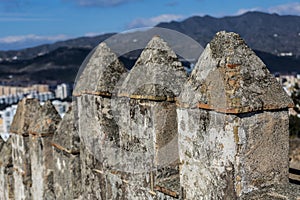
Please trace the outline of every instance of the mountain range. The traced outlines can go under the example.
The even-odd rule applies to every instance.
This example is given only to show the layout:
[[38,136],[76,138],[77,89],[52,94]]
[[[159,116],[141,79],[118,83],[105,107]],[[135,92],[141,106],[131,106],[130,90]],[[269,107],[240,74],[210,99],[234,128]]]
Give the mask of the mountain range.
[[[288,73],[300,73],[300,16],[282,16],[275,14],[270,14],[259,12],[249,12],[242,15],[218,18],[207,16],[200,17],[198,16],[191,17],[183,21],[179,22],[160,23],[155,27],[174,30],[189,36],[204,47],[212,39],[216,32],[223,30],[239,33],[246,42],[266,64],[271,72]],[[117,34],[113,33],[105,34],[93,37],[82,37],[40,46],[14,51],[0,51],[0,81],[13,82],[45,82],[49,81],[66,82],[70,82],[74,81],[78,70],[84,59],[93,48],[101,42],[117,35],[120,36],[116,39],[110,39],[113,51],[117,44],[123,48],[137,44],[136,50],[128,52],[125,48],[119,51],[128,53],[120,56],[126,67],[131,68],[142,49],[154,34],[153,28],[149,30]],[[173,46],[179,49],[183,49],[189,56],[188,60],[193,63],[197,60],[199,53],[192,49],[185,46],[179,42]]]

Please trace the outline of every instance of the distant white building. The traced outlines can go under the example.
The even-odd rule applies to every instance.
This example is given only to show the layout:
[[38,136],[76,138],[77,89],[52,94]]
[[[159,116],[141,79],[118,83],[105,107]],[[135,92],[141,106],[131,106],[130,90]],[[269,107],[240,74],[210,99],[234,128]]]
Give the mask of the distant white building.
[[52,92],[48,91],[49,92],[43,92],[31,91],[27,93],[19,93],[15,94],[5,95],[0,96],[0,104],[6,104],[10,105],[12,104],[16,104],[25,97],[30,98],[35,98],[42,102],[49,100],[54,99],[54,95]]
[[64,84],[57,85],[57,87],[55,91],[55,97],[60,99],[64,99],[71,95],[70,92],[70,88],[68,84],[62,83]]
[[8,107],[3,110],[0,111],[0,134],[1,138],[5,141],[9,138],[10,134],[10,127],[17,109],[17,105],[13,105],[9,107]]
[[54,99],[54,96],[52,92],[39,92],[41,93],[34,91],[36,92],[32,92],[25,97],[28,98],[33,98],[37,99],[41,102],[45,102],[45,101]]
[[71,105],[71,103],[67,102],[63,102],[58,100],[54,100],[53,102],[52,100],[52,103],[61,117],[62,117],[62,119],[65,114],[69,109]]

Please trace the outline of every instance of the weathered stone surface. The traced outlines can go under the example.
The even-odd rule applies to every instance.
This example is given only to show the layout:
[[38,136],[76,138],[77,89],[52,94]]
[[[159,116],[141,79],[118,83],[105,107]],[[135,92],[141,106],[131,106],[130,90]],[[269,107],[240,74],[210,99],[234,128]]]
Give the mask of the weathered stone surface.
[[121,77],[122,74],[126,72],[126,70],[123,65],[118,58],[110,49],[103,41],[93,50],[85,60],[81,66],[82,72],[76,83],[76,86],[72,95],[76,96],[84,94],[91,94],[109,96],[114,92],[115,86]]
[[73,110],[69,110],[65,115],[58,127],[53,137],[52,143],[53,149],[53,153],[54,173],[53,175],[54,191],[56,199],[68,200],[69,199],[76,199],[80,196],[81,192],[81,168],[79,155],[80,141],[78,133],[75,129],[74,122],[74,115]]
[[32,119],[31,123],[29,125],[28,132],[33,135],[44,137],[45,136],[53,135],[56,130],[58,125],[61,120],[61,118],[55,108],[50,101],[48,101],[42,106],[40,106],[36,107],[36,113]]
[[80,139],[77,131],[76,130],[74,123],[75,119],[74,118],[74,113],[72,107],[64,116],[62,120],[59,124],[52,141],[53,144],[57,144],[61,147],[63,147],[65,152],[71,154],[75,154],[79,153],[80,143]]
[[[128,180],[137,186],[139,186],[154,191],[158,190],[160,191],[163,187],[175,193],[179,196],[179,178],[178,165],[178,152],[177,125],[176,107],[175,103],[165,101],[159,102],[146,100],[130,99],[129,101],[125,100],[117,106],[120,111],[120,120],[118,121],[120,138],[120,164],[115,166],[120,170],[129,173],[134,173],[134,175],[129,175]],[[166,183],[172,179],[173,185]]]
[[256,200],[260,199],[269,200],[296,200],[300,199],[300,186],[298,185],[288,184],[290,185],[274,185],[264,188],[263,188],[260,190],[251,192],[251,193],[243,195],[240,199],[243,200]]
[[[118,94],[118,98],[114,99],[116,106],[115,118],[119,127],[119,131],[121,155],[121,164],[117,165],[118,169],[133,173],[134,175],[129,174],[127,178],[130,182],[138,188],[144,188],[155,193],[159,193],[164,194],[165,198],[178,198],[181,194],[180,190],[179,167],[177,119],[176,110],[175,97],[180,94],[182,86],[187,77],[183,68],[176,55],[161,38],[155,36],[148,44],[132,69],[124,81]],[[148,199],[144,192],[140,194],[137,192],[133,192],[131,198],[135,199],[139,198],[144,199]]]
[[16,134],[11,135],[12,151],[12,157],[14,169],[13,173],[14,181],[14,199],[32,199],[31,191],[32,181],[31,174],[32,174],[31,170],[30,147],[29,134],[28,130],[32,121],[32,120],[39,110],[40,106],[38,101],[34,99],[23,99],[19,104],[14,118],[11,127],[10,131]]
[[[182,109],[177,110],[179,122],[179,141],[181,141],[179,150],[181,162],[181,176],[182,186],[185,191],[187,199],[210,199],[221,198],[228,196],[236,198],[242,194],[276,183],[288,183],[288,131],[288,119],[287,111],[276,112],[265,112],[257,114],[245,114],[241,116],[227,115],[210,111],[197,109]],[[189,187],[192,183],[199,190]]]
[[132,99],[140,99],[156,101],[175,101],[175,97],[174,93],[166,88],[159,84],[145,84],[138,88],[129,96]]
[[[31,191],[32,181],[31,174],[32,176],[31,167],[31,162],[29,148],[29,136],[23,136],[19,134],[14,134],[11,136],[12,148],[12,156],[14,171],[13,170],[14,188],[14,197],[16,200],[25,199],[32,199]],[[24,132],[21,134],[28,135],[28,133]]]
[[53,188],[53,162],[51,140],[52,142],[52,137],[61,119],[51,102],[46,102],[42,107],[36,99],[24,99],[18,104],[18,108],[12,125],[12,131],[17,134],[12,134],[12,156],[14,168],[14,195],[15,199],[55,199],[55,196]]
[[40,109],[40,105],[37,99],[26,99],[26,98],[24,99],[18,103],[18,107],[14,118],[10,128],[10,130],[12,133],[24,135],[28,135],[28,128],[30,127],[30,123],[31,123],[33,119],[36,114]]
[[10,199],[14,199],[14,189],[13,168],[12,153],[11,140],[10,138],[5,142],[0,138],[0,186],[0,199],[5,199],[9,200]]
[[52,148],[51,144],[53,135],[56,130],[58,125],[61,120],[60,116],[50,101],[46,101],[44,105],[37,108],[38,111],[32,119],[32,121],[29,126],[28,131],[30,135],[29,136],[30,150],[29,148],[31,164],[32,178],[32,185],[31,190],[33,199],[55,199],[54,189],[53,182],[53,159]]
[[177,97],[181,91],[182,83],[186,80],[187,76],[186,73],[181,63],[178,59],[175,53],[159,36],[155,36],[147,45],[136,62],[134,66],[131,70],[129,74],[124,81],[120,90],[119,95],[124,96],[129,96],[136,92],[138,88],[144,85],[151,85],[156,84],[173,92]]
[[190,106],[213,110],[220,112],[231,113],[240,113],[251,112],[261,110],[270,110],[286,108],[293,106],[293,102],[287,95],[280,84],[276,80],[269,72],[265,65],[245,43],[237,33],[227,33],[223,31],[216,34],[213,40],[209,43],[200,57],[185,88],[190,88],[191,93],[182,93],[181,102]]
[[114,93],[115,87],[122,75],[126,70],[118,59],[116,55],[112,53],[105,43],[101,43],[90,55],[82,65],[84,71],[77,82],[76,87],[73,93],[76,96],[75,101],[74,111],[76,122],[74,125],[77,129],[77,133],[80,137],[81,148],[80,149],[81,176],[82,184],[81,198],[103,199],[107,195],[105,189],[106,185],[105,183],[106,179],[103,175],[95,173],[92,169],[104,170],[103,166],[108,165],[99,161],[104,160],[112,154],[105,154],[101,152],[105,148],[106,142],[116,146],[118,145],[118,128],[115,123],[112,114],[110,96]]
[[288,114],[287,109],[291,104],[291,100],[268,71],[262,61],[249,49],[238,35],[233,33],[219,32],[204,51],[184,88],[179,100],[179,108],[177,109],[180,145],[179,150],[181,168],[180,175],[184,196],[188,199],[236,199],[249,192],[271,185],[288,183]]
[[81,145],[80,152],[81,174],[82,185],[81,198],[88,199],[106,199],[104,197],[110,193],[105,190],[106,187],[113,187],[105,184],[106,176],[100,175],[94,172],[93,169],[104,170],[108,167],[105,161],[111,154],[103,153],[103,149],[108,145],[108,149],[113,147],[117,147],[119,142],[118,133],[118,127],[116,124],[112,114],[111,103],[111,97],[114,92],[116,84],[118,83],[122,75],[126,70],[118,59],[116,55],[112,53],[105,43],[101,43],[90,55],[83,64],[84,70],[77,83],[74,91],[75,99],[74,113],[77,122],[73,125],[79,129],[77,129]]
[[[81,173],[82,187],[81,198],[100,199],[151,199],[156,193],[155,188],[166,191],[162,188],[167,185],[168,180],[165,180],[166,176],[170,177],[178,172],[178,164],[176,165],[178,158],[178,141],[176,136],[177,132],[173,125],[177,126],[176,117],[176,106],[174,100],[175,96],[172,89],[179,95],[181,85],[184,83],[179,81],[185,80],[186,75],[174,52],[172,52],[160,38],[157,42],[154,38],[149,44],[144,53],[145,59],[147,54],[151,54],[150,50],[154,52],[162,50],[164,54],[156,53],[151,62],[154,60],[157,64],[156,68],[148,69],[150,73],[159,75],[168,73],[172,80],[176,82],[171,89],[167,80],[162,84],[141,84],[137,89],[132,92],[123,90],[130,96],[111,98],[101,93],[83,93],[75,98],[75,116],[78,120],[76,125],[80,138],[81,145],[80,152]],[[165,148],[172,139],[172,149],[177,150],[171,153],[177,154],[176,158]],[[103,67],[97,68],[99,74],[104,73],[106,67],[112,67],[107,63],[103,63]],[[129,79],[126,83],[137,86],[140,82],[135,82],[141,80],[139,76],[139,80]],[[176,177],[176,184],[172,184],[178,194],[179,188],[179,176]],[[174,164],[169,166],[165,165],[163,158],[169,158]],[[160,115],[162,118],[154,122],[149,121],[149,126],[147,120]],[[173,64],[165,66],[167,61],[163,59],[175,60]],[[146,60],[140,59],[139,63],[145,65],[150,65]],[[160,179],[160,187],[156,187],[155,182]],[[116,82],[106,83],[100,82],[99,84],[118,84]],[[161,141],[154,142],[157,136]],[[162,154],[155,149],[162,149]],[[118,85],[122,85],[121,90],[124,85],[121,81]],[[163,198],[164,194],[157,192]],[[123,93],[119,92],[118,95],[122,96]],[[90,58],[92,62],[93,54]],[[99,82],[96,78],[94,82]],[[116,85],[111,85],[112,89]],[[170,121],[166,120],[170,117]],[[133,99],[129,100],[128,97]]]
[[105,171],[111,166],[111,161],[114,157],[116,152],[113,151],[118,148],[119,138],[118,127],[113,118],[111,106],[111,99],[105,97],[90,95],[83,95],[76,98],[76,106],[77,112],[74,117],[78,116],[77,126],[81,144],[80,151],[81,174],[82,186],[81,198],[102,199],[102,197],[108,195],[105,188],[108,187],[106,183],[106,176],[104,175],[98,174],[93,171],[94,169],[98,170]]
[[29,142],[30,146],[29,149],[31,165],[31,170],[32,174],[31,176],[32,182],[31,189],[32,199],[36,199],[36,200],[40,199],[55,200],[53,177],[53,161],[52,148],[51,144],[52,136],[44,137],[38,137],[34,135],[29,135]]

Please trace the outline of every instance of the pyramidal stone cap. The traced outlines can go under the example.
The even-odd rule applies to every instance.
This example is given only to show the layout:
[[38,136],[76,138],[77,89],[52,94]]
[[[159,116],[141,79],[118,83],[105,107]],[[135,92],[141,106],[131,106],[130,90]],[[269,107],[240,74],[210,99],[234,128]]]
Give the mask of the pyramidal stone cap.
[[78,132],[76,130],[74,122],[75,120],[74,112],[71,107],[66,113],[61,121],[58,126],[56,131],[55,132],[52,142],[52,146],[53,146],[68,153],[75,154],[79,152],[80,144],[80,140]]
[[181,106],[195,107],[227,113],[233,113],[233,114],[250,112],[262,110],[271,110],[282,109],[294,106],[293,102],[283,89],[279,82],[271,75],[264,63],[261,60],[246,44],[242,38],[236,33],[222,31],[217,33],[211,42],[209,43],[200,57],[179,99]]
[[10,128],[10,132],[17,134],[24,135],[28,135],[29,133],[30,124],[31,124],[35,116],[39,111],[41,107],[37,99],[31,99],[23,98],[18,104],[17,110]]
[[116,54],[112,52],[110,48],[105,44],[107,43],[102,42],[92,51],[82,64],[80,69],[84,69],[83,70],[77,82],[73,94],[75,96],[79,96],[83,94],[90,94],[107,96],[111,96],[115,88],[115,86],[121,77],[121,75],[127,71],[123,65],[119,60]]
[[38,111],[33,118],[32,121],[29,126],[28,132],[33,135],[42,136],[53,135],[56,130],[58,125],[61,120],[61,118],[51,101],[46,101],[43,106],[39,107]]
[[168,45],[163,39],[158,36],[154,36],[142,52],[140,56],[124,81],[121,87],[119,92],[119,96],[123,96],[140,99],[158,100],[162,98],[163,95],[166,99],[170,96],[170,92],[177,97],[180,93],[182,87],[187,78],[187,75],[181,63],[178,59],[175,53]]

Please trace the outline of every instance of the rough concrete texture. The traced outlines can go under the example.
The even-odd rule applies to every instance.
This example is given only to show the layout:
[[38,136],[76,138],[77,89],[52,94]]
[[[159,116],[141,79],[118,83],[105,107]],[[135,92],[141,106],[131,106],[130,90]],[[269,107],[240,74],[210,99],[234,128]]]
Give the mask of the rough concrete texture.
[[80,140],[74,125],[74,115],[73,110],[69,110],[65,115],[58,127],[53,137],[52,143],[53,149],[53,172],[54,170],[53,178],[55,198],[63,200],[76,199],[80,196],[81,190],[81,171],[80,160],[79,156]]
[[217,33],[213,40],[209,43],[200,57],[196,65],[186,86],[187,90],[189,88],[192,92],[182,93],[182,103],[186,103],[190,106],[197,106],[204,109],[211,109],[223,112],[236,114],[256,111],[261,110],[266,110],[279,109],[293,106],[293,102],[286,94],[280,84],[269,72],[265,65],[245,43],[237,33],[227,33],[223,31]]
[[164,88],[167,88],[171,91],[177,96],[178,96],[181,90],[182,84],[186,79],[187,75],[181,63],[178,59],[175,53],[159,36],[155,36],[147,45],[136,62],[134,66],[131,70],[129,74],[124,81],[120,90],[119,95],[127,96],[127,97],[137,91],[140,86],[157,84]]
[[122,74],[126,72],[126,70],[123,65],[118,58],[103,41],[92,51],[82,64],[81,69],[83,70],[82,73],[79,73],[73,95],[76,96],[83,94],[108,95],[110,96],[113,92],[115,88],[114,88],[117,83],[121,77]]

